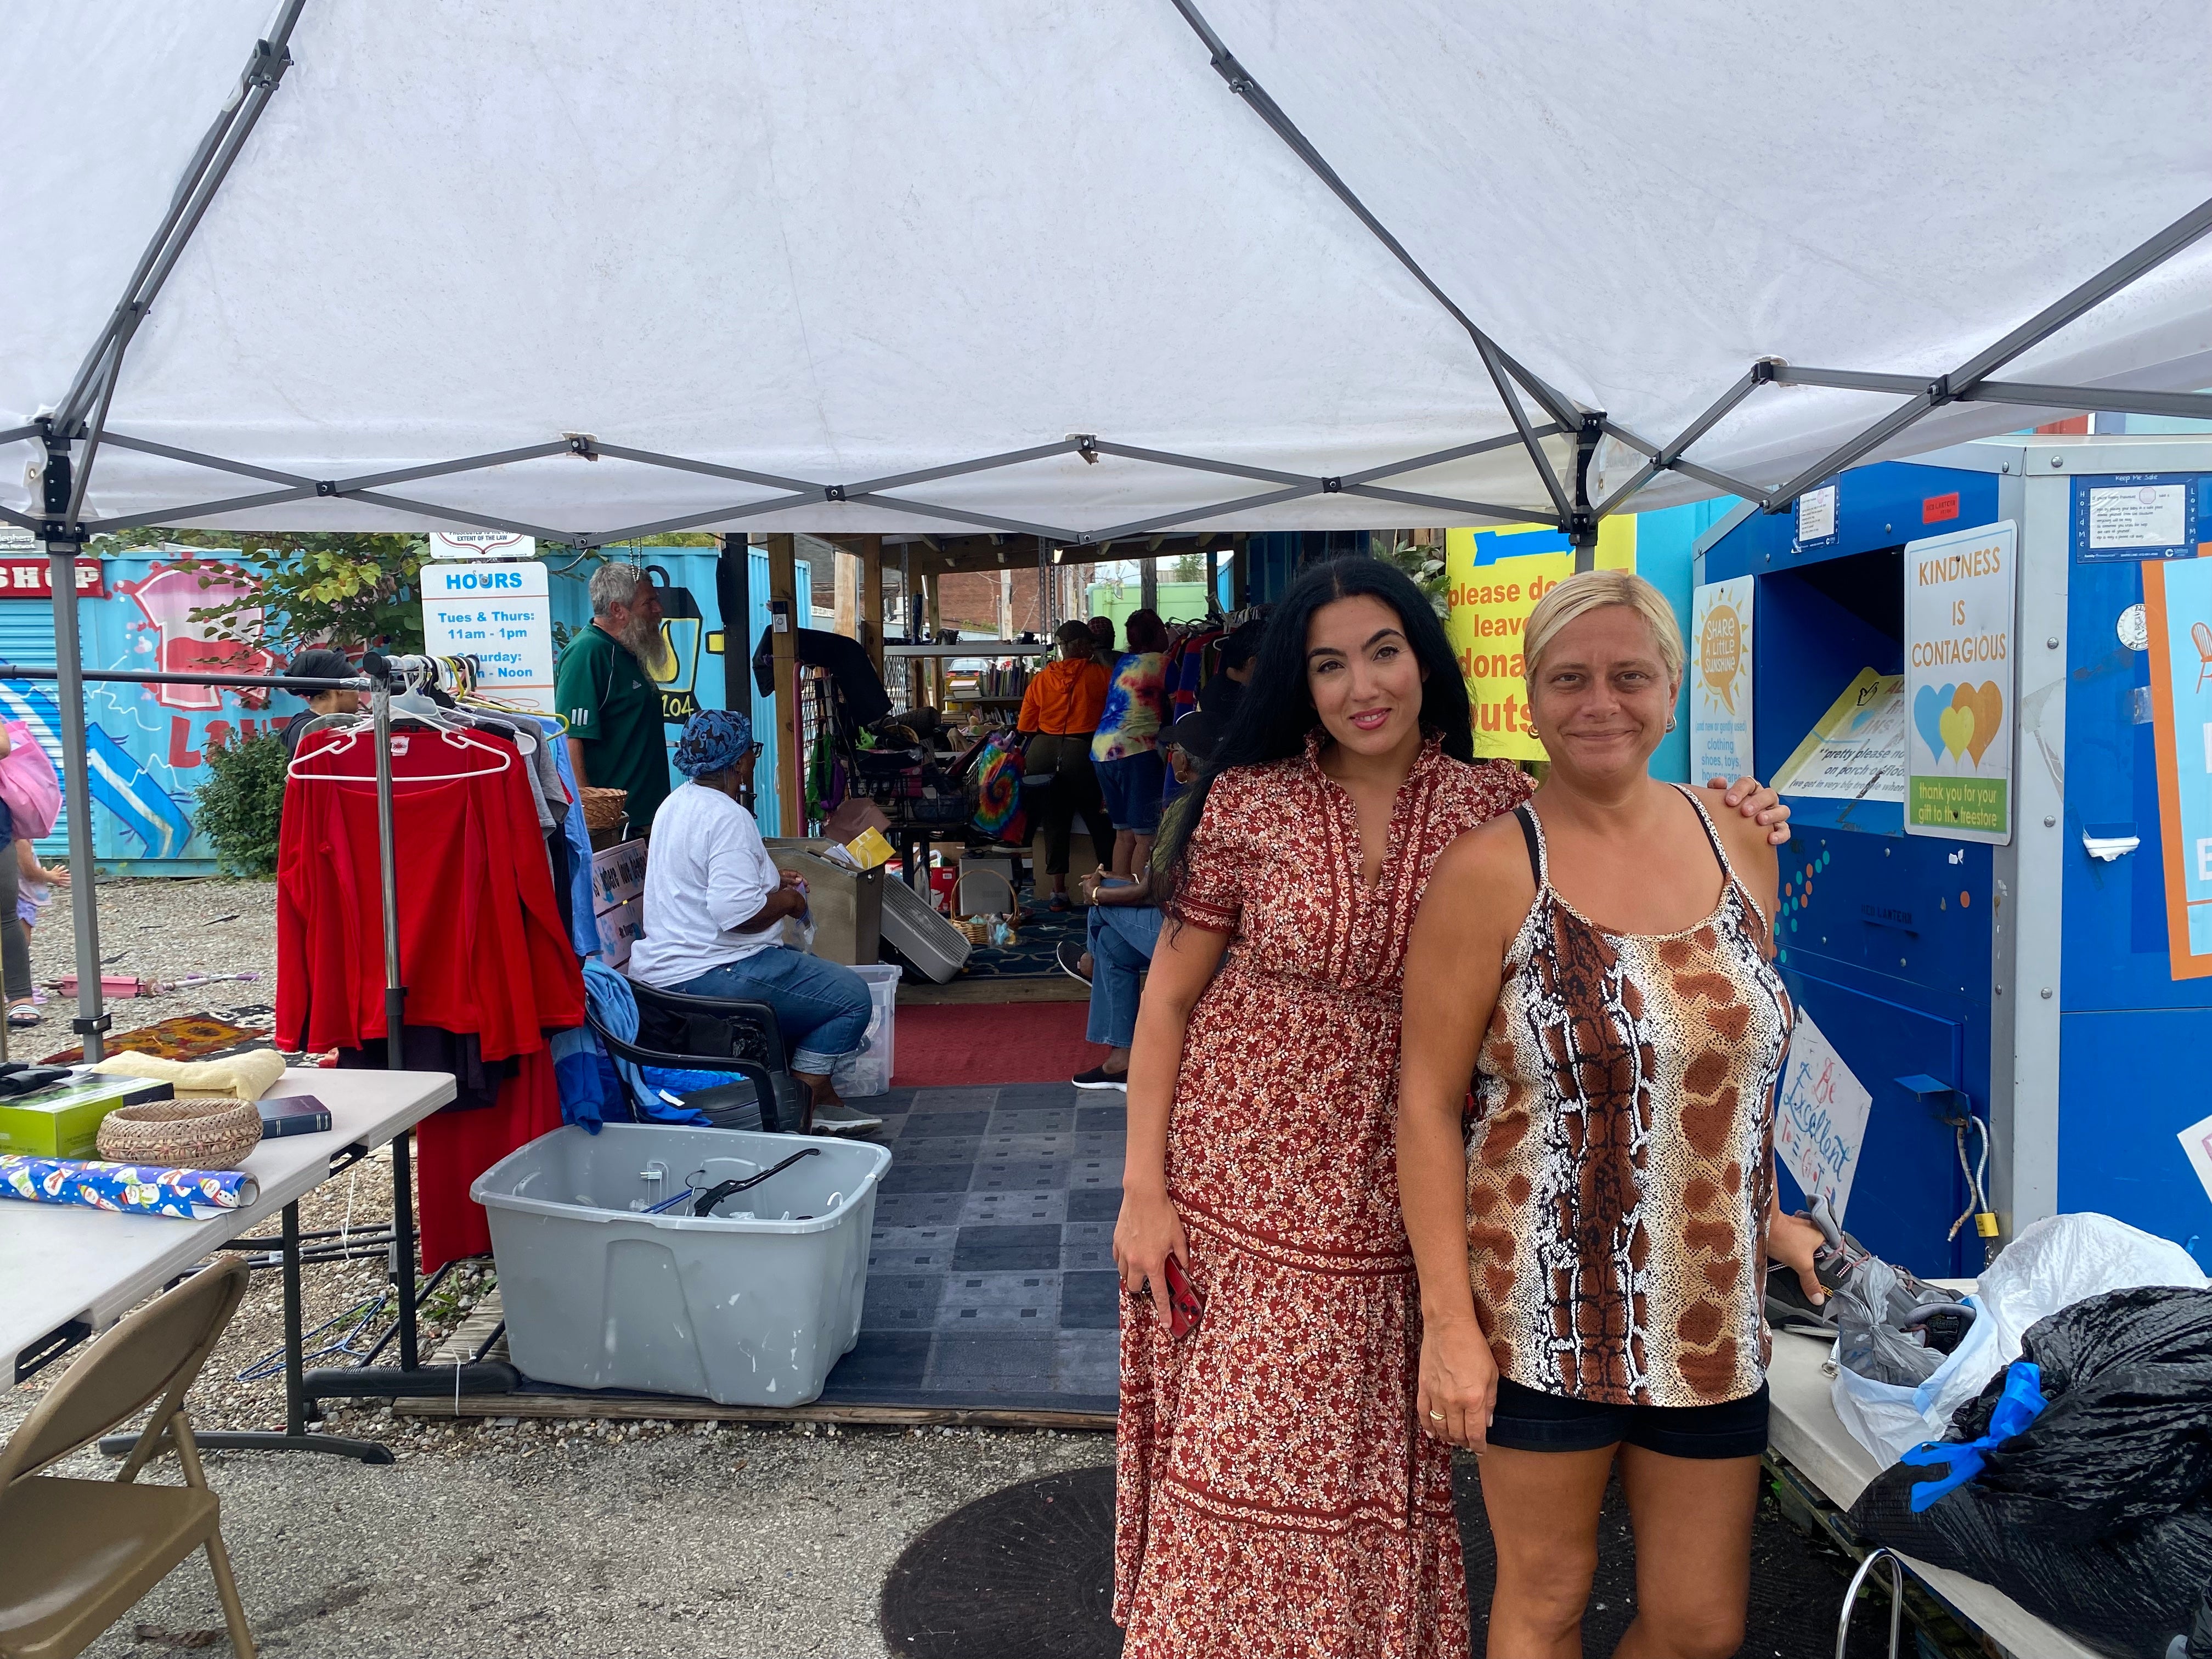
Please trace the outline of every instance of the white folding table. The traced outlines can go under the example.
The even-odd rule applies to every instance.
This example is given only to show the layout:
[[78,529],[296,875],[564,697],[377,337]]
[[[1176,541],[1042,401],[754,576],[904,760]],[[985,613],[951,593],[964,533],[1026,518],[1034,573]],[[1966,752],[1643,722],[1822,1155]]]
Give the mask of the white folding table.
[[416,1125],[455,1097],[454,1079],[443,1073],[291,1067],[270,1091],[272,1097],[313,1095],[330,1110],[333,1127],[325,1133],[264,1139],[241,1166],[259,1188],[253,1204],[196,1221],[20,1201],[0,1201],[0,1347],[17,1383],[69,1348],[107,1328],[129,1310],[219,1249],[236,1248],[272,1215],[282,1219],[282,1239],[255,1239],[282,1249],[285,1280],[287,1425],[283,1434],[201,1434],[204,1446],[330,1450],[377,1462],[391,1461],[381,1446],[307,1433],[299,1285],[298,1200],[332,1174],[387,1142],[394,1145],[394,1239],[400,1246],[401,1370],[414,1371],[414,1225],[407,1136]]
[[[1848,1509],[1882,1470],[1875,1457],[1853,1438],[1833,1408],[1831,1377],[1821,1369],[1831,1348],[1830,1340],[1777,1331],[1768,1374],[1771,1399],[1770,1446],[1820,1495],[1838,1510]],[[2092,1650],[2025,1609],[2001,1591],[1976,1579],[1899,1554],[1901,1563],[1947,1606],[2020,1659],[2101,1659]]]

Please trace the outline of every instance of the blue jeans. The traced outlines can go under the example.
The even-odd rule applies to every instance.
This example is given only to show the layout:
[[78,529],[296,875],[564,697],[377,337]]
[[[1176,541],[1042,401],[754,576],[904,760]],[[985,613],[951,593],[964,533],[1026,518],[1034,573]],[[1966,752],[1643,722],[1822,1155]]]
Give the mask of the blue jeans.
[[1154,906],[1092,904],[1087,914],[1087,947],[1094,961],[1086,1036],[1089,1042],[1125,1048],[1132,1044],[1140,994],[1140,975],[1151,960],[1163,923],[1162,911]]
[[721,966],[670,988],[686,995],[766,1002],[775,1013],[792,1071],[819,1076],[831,1073],[836,1059],[860,1052],[872,1012],[867,984],[849,969],[780,945]]
[[1164,763],[1157,749],[1095,763],[1100,790],[1108,815],[1115,829],[1148,836],[1157,832],[1160,820]]

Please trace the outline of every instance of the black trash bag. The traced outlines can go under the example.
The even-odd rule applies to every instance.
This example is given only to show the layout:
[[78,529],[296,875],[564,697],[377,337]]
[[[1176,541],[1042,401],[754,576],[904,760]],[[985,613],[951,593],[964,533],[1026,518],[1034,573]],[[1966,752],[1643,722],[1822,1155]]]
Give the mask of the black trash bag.
[[[2212,1634],[2202,1613],[2212,1572],[2212,1291],[2158,1287],[2125,1290],[2086,1299],[2039,1322],[2024,1334],[2022,1358],[2038,1365],[2046,1407],[2025,1431],[1986,1453],[1980,1474],[1915,1515],[1911,1489],[1944,1470],[1898,1464],[1875,1480],[1854,1504],[1849,1519],[1863,1538],[1995,1585],[2033,1613],[2114,1659],[2166,1659],[2176,1636],[2189,1635],[2188,1659],[2212,1659]],[[2002,1372],[1954,1415],[1947,1440],[1972,1441],[1984,1434],[2008,1378]]]

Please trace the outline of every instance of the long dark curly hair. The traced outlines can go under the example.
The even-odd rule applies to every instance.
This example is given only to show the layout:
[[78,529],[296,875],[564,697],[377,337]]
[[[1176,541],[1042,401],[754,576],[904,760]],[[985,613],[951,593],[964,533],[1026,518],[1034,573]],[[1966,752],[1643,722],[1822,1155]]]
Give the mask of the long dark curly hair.
[[1297,577],[1268,617],[1255,660],[1255,668],[1231,722],[1164,830],[1158,860],[1167,895],[1179,894],[1188,874],[1190,840],[1215,779],[1230,769],[1298,756],[1320,720],[1310,689],[1306,656],[1309,626],[1316,612],[1334,601],[1362,595],[1377,599],[1395,612],[1425,678],[1419,720],[1423,732],[1441,737],[1444,753],[1465,763],[1473,759],[1470,701],[1463,678],[1441,621],[1413,581],[1393,565],[1369,556],[1351,555],[1309,568]]

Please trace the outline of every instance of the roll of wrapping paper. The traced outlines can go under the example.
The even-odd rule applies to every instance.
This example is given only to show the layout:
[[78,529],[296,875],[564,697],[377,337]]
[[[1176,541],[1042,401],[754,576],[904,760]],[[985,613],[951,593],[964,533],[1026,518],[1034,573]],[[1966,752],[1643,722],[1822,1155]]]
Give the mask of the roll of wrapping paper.
[[16,1155],[0,1156],[0,1198],[188,1219],[204,1218],[218,1212],[250,1206],[258,1198],[258,1183],[252,1176],[235,1170],[204,1170]]

